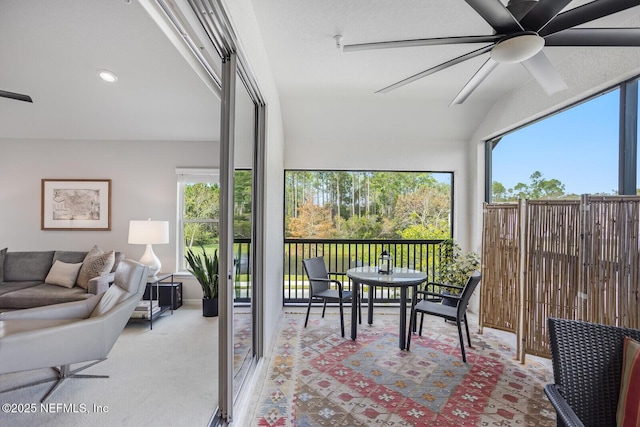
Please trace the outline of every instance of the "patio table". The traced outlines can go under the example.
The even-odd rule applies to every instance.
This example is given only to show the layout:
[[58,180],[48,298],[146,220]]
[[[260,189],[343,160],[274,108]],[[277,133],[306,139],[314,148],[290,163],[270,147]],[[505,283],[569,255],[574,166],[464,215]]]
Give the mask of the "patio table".
[[400,288],[400,313],[399,336],[399,348],[405,350],[407,346],[406,343],[406,313],[407,291],[408,287],[412,289],[412,304],[416,304],[417,292],[417,286],[427,280],[427,274],[423,272],[406,268],[394,268],[393,274],[380,274],[375,266],[367,266],[349,269],[346,273],[353,283],[353,290],[351,317],[351,337],[354,341],[357,337],[357,309],[360,303],[360,285],[364,284],[369,286],[368,293],[368,323],[370,326],[373,322],[373,310],[374,290],[376,286],[396,287]]

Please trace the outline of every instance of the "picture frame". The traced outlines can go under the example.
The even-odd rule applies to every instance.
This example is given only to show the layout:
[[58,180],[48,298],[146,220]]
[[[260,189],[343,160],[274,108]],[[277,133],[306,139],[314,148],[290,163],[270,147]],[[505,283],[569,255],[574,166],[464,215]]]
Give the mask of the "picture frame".
[[107,231],[111,230],[111,179],[41,179],[41,230],[76,230]]

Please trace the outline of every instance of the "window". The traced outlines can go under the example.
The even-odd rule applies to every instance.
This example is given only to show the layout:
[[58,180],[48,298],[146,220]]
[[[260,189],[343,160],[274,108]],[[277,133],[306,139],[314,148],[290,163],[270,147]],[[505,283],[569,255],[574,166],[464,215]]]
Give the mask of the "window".
[[200,251],[200,246],[204,247],[209,255],[218,249],[219,239],[218,223],[219,219],[219,200],[220,190],[218,169],[175,169],[178,176],[178,243],[177,265],[179,271],[186,271],[185,253],[189,247],[196,252]]
[[285,172],[285,238],[360,239],[401,239],[406,240],[445,239],[452,235],[451,215],[453,203],[453,173],[359,171],[309,171],[291,170]]
[[492,151],[490,155],[491,202],[514,201],[518,199],[549,199],[578,198],[582,194],[617,194],[618,188],[619,136],[619,107],[620,89],[615,89],[491,141]]

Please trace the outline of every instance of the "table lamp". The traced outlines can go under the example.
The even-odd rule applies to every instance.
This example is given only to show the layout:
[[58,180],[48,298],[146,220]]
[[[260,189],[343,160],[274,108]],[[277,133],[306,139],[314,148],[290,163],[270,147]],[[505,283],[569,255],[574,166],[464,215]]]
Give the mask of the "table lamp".
[[169,221],[154,221],[150,220],[130,220],[128,242],[130,244],[146,244],[146,249],[139,262],[145,265],[149,266],[149,276],[154,276],[160,271],[161,265],[160,261],[153,251],[152,244],[165,244],[169,243]]

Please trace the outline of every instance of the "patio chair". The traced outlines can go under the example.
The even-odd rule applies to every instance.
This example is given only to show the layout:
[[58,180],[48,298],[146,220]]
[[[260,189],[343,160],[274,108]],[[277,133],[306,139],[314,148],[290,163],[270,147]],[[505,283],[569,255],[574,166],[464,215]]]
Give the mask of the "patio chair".
[[554,377],[554,384],[549,384],[544,387],[545,393],[557,412],[557,425],[564,427],[574,426],[599,427],[616,426],[616,414],[620,390],[623,356],[623,345],[625,335],[640,341],[640,330],[630,329],[565,319],[548,318],[548,327]]
[[[469,300],[474,291],[481,280],[481,272],[475,271],[469,278],[464,287],[445,284],[437,284],[441,289],[457,289],[462,292],[458,295],[452,295],[441,292],[434,292],[425,290],[417,292],[425,298],[417,303],[411,309],[409,330],[407,340],[407,351],[410,347],[411,337],[416,320],[417,313],[421,313],[421,318],[419,334],[422,335],[423,318],[424,314],[437,316],[456,323],[458,330],[462,359],[466,364],[466,356],[461,325],[464,322],[469,347],[472,347],[470,337],[466,312]],[[451,306],[443,304],[444,298],[455,301],[455,306]]]
[[[338,280],[329,278],[332,275],[341,275],[346,276],[346,273],[327,272],[323,256],[303,260],[303,265],[308,278],[310,286],[309,293],[309,300],[304,327],[307,327],[311,307],[313,299],[321,299],[323,303],[322,317],[324,318],[327,301],[338,302],[340,311],[341,331],[342,337],[345,337],[344,325],[343,302],[352,301],[352,292],[343,290],[342,282]],[[361,323],[361,306],[359,303],[359,323]],[[337,289],[330,289],[331,282],[335,284]]]

